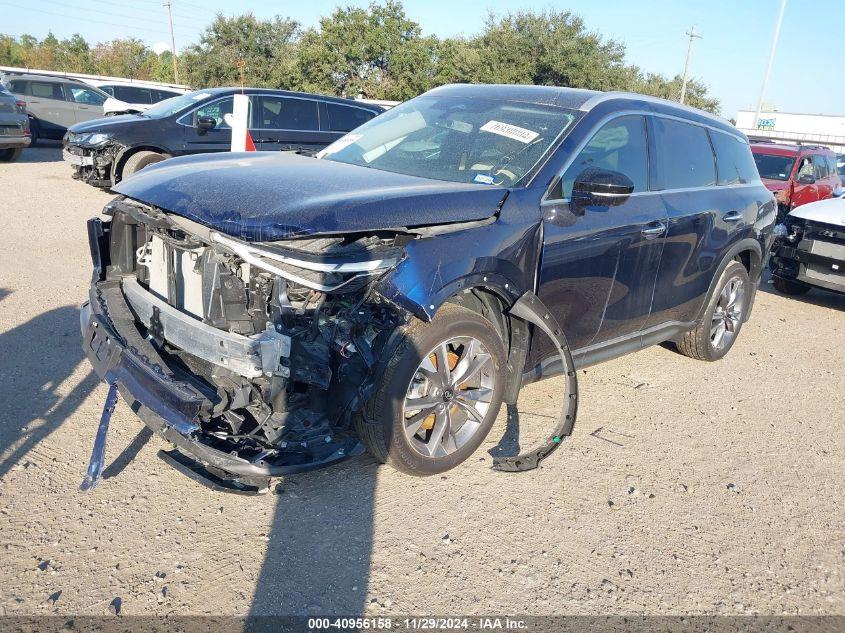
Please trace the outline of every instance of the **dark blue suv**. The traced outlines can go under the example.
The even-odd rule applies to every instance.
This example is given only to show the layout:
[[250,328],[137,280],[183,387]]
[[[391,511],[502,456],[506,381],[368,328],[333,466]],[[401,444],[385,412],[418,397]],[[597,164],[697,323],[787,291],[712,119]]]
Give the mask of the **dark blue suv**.
[[174,464],[239,486],[258,485],[268,477],[329,464],[367,449],[377,458],[418,476],[441,472],[465,460],[484,440],[503,402],[514,404],[523,384],[563,373],[562,412],[543,441],[518,455],[497,458],[494,467],[505,470],[532,469],[572,432],[578,400],[575,370],[659,343],[673,342],[682,354],[712,362],[727,354],[749,315],[772,238],[777,205],[761,182],[745,135],[721,119],[671,102],[638,95],[537,86],[456,85],[440,87],[374,118],[312,157],[283,153],[204,155],[165,160],[123,181],[105,212],[111,220],[93,219],[88,226],[95,269],[90,298],[81,315],[85,351],[99,374],[122,393],[145,423],[177,445],[168,457]]

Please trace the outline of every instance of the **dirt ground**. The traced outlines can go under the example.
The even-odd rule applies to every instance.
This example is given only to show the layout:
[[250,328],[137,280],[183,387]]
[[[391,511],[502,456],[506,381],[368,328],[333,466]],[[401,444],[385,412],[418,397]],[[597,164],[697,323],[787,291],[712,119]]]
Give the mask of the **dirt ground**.
[[[77,308],[85,299],[91,272],[84,221],[101,210],[110,195],[73,180],[56,147],[27,150],[21,162],[0,168],[0,614],[107,614],[119,604],[121,614],[611,614],[845,614],[845,386],[845,297],[814,291],[800,299],[786,298],[763,284],[753,315],[728,358],[714,364],[693,361],[660,346],[579,373],[581,404],[575,434],[537,470],[517,475],[493,472],[488,452],[505,432],[505,412],[485,445],[471,460],[443,476],[424,479],[407,477],[364,457],[327,470],[286,478],[282,493],[251,497],[212,492],[171,469],[156,456],[165,443],[150,436],[122,401],[113,418],[104,480],[92,494],[79,491],[106,391],[82,357]],[[523,423],[540,423],[557,414],[561,383],[554,379],[525,389],[519,408]]]

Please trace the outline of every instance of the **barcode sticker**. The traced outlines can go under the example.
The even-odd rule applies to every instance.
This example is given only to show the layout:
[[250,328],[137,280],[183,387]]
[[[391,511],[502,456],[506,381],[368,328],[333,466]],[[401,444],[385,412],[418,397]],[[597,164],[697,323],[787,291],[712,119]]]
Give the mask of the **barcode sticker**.
[[494,120],[490,120],[478,129],[492,133],[519,141],[526,144],[531,142],[539,136],[538,132]]

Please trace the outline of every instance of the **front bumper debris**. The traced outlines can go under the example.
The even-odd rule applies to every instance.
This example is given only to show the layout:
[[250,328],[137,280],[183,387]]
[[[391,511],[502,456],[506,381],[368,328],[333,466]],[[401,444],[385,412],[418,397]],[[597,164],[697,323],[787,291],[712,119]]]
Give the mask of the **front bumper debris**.
[[[793,245],[783,242],[776,246],[769,263],[773,275],[792,281],[796,281],[840,293],[845,293],[845,231],[838,232],[832,229],[822,229],[837,235],[829,239],[814,239],[815,235],[808,232],[801,241]],[[843,236],[837,240],[838,235]]]
[[[100,281],[92,286],[88,302],[82,308],[80,316],[84,351],[97,374],[115,387],[140,419],[152,430],[175,445],[180,452],[189,455],[207,469],[213,469],[219,479],[234,479],[260,490],[267,487],[260,483],[270,477],[306,471],[330,465],[361,453],[364,449],[356,442],[346,442],[331,454],[317,461],[270,465],[261,461],[253,462],[217,449],[203,442],[199,432],[198,416],[209,411],[213,404],[196,387],[173,373],[149,341],[141,335],[134,323],[134,317],[117,281]],[[194,472],[203,470],[198,466],[194,466]]]

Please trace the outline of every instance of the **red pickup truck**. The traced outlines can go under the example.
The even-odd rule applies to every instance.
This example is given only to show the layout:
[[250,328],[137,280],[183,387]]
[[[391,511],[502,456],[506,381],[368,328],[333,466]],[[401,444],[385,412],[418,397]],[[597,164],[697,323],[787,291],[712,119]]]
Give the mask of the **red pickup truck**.
[[766,187],[774,193],[778,203],[779,219],[786,215],[790,210],[801,205],[832,197],[834,190],[842,186],[842,181],[837,168],[837,154],[826,148],[808,145],[791,145],[768,143],[753,143],[751,147],[760,176]]

